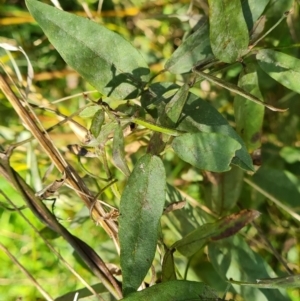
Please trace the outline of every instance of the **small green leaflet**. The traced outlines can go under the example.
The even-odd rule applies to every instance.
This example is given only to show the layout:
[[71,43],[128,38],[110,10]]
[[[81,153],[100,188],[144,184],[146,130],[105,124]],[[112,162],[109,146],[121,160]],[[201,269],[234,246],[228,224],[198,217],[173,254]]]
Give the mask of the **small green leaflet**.
[[91,132],[94,137],[98,137],[100,133],[101,129],[102,126],[105,120],[105,114],[103,110],[101,109],[97,111],[93,117],[92,122],[90,129]]

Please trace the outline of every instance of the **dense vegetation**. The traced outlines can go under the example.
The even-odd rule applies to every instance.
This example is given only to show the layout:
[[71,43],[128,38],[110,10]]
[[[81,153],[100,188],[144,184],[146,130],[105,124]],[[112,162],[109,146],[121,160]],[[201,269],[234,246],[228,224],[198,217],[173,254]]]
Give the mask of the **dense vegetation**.
[[299,6],[297,2],[269,0],[178,1],[63,1],[45,4],[34,0],[20,1],[0,1],[0,117],[0,160],[1,224],[0,237],[1,279],[0,296],[8,300],[74,300],[77,291],[81,300],[220,300],[271,301],[299,300],[299,245],[298,240],[300,185],[300,113]]

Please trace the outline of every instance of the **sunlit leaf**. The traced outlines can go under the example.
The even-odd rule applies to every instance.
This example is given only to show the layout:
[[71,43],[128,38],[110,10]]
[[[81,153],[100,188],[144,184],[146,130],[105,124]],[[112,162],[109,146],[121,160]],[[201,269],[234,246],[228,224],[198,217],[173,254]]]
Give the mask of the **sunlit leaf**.
[[145,61],[139,52],[128,42],[118,34],[109,30],[103,26],[88,19],[71,14],[34,0],[26,0],[27,7],[32,15],[41,27],[51,42],[66,62],[101,93],[117,99],[126,99],[138,96],[143,86],[143,82],[147,82],[149,78],[149,70]]
[[89,118],[93,117],[98,110],[100,110],[101,107],[98,105],[92,105],[94,106],[89,106],[82,110],[79,114],[80,117],[85,118]]
[[234,156],[236,151],[242,147],[237,141],[233,139],[228,136],[223,135],[214,133],[190,133],[184,134],[175,138],[172,143],[172,147],[177,155],[183,160],[198,168],[210,171],[221,172],[226,171],[230,169],[230,164]]
[[253,0],[242,0],[241,3],[244,16],[249,31],[254,28],[253,27],[254,23],[256,22],[263,12],[270,1],[271,0],[259,0],[261,1]]
[[121,266],[123,278],[123,291],[125,295],[136,290],[140,285],[147,273],[152,263],[154,257],[158,235],[159,220],[163,212],[165,200],[166,179],[164,167],[160,158],[148,154],[140,158],[129,178],[121,198],[120,205],[119,230],[119,234],[121,253]]
[[243,14],[240,0],[221,0],[217,1],[213,0],[209,0],[210,39],[212,51],[217,58],[224,62],[231,63],[237,60],[248,47],[249,39],[249,35],[246,23]]
[[165,69],[173,73],[178,74],[190,72],[193,66],[198,63],[208,58],[212,58],[213,56],[212,51],[210,46],[209,35],[208,24],[209,23],[205,22],[177,48],[165,65]]

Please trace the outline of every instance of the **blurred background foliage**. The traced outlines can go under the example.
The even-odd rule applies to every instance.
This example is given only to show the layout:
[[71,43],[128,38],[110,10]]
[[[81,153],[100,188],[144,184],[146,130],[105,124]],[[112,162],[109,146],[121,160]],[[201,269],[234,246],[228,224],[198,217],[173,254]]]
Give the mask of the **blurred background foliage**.
[[[273,203],[271,197],[291,208],[293,212],[300,214],[300,106],[299,95],[289,90],[259,70],[259,84],[264,100],[270,104],[288,108],[288,112],[278,113],[266,110],[262,134],[261,160],[263,165],[254,176],[252,180],[256,187],[244,183],[239,198],[239,206],[258,210],[264,214],[259,223],[263,233],[282,257],[287,259],[290,269],[299,275],[300,252],[299,235],[299,221]],[[206,0],[195,0],[192,7],[189,1],[176,1],[156,0],[150,1],[132,0],[104,0],[100,13],[99,0],[84,1],[65,0],[60,2],[63,9],[79,15],[91,17],[111,30],[117,32],[139,49],[149,65],[153,76],[162,70],[165,62],[193,29],[199,18],[208,15],[208,5]],[[51,102],[66,99],[51,106],[65,115],[72,114],[85,104],[87,98],[97,100],[99,94],[67,66],[29,14],[23,1],[10,1],[0,0],[0,41],[22,47],[29,57],[35,73],[30,100],[39,105],[45,105]],[[63,265],[19,214],[8,209],[11,205],[1,196],[0,219],[0,241],[29,271],[51,296],[56,297],[83,287],[76,277]],[[55,214],[74,235],[81,237],[100,254],[106,262],[119,265],[119,259],[112,242],[106,233],[89,218],[89,213],[73,191],[64,186],[59,192],[55,206]],[[298,2],[271,0],[265,12],[266,18],[265,29],[269,28],[279,20],[283,11],[293,8],[293,13],[264,39],[258,46],[265,48],[274,47],[299,59],[300,27]],[[182,191],[187,200],[197,207],[209,206],[205,198],[211,185],[206,176],[182,161],[171,152],[165,152],[164,159],[168,182]],[[43,177],[52,163],[34,140],[18,147],[11,158],[12,165],[37,192],[48,184],[61,176],[54,170],[43,183]],[[40,295],[18,268],[11,261],[4,252],[0,251],[0,300],[38,300]],[[12,144],[31,137],[4,96],[0,92],[0,144],[4,150]],[[97,191],[105,186],[105,182],[98,182],[87,176],[79,167],[76,156],[69,152],[67,144],[80,144],[77,131],[64,124],[50,133],[56,146],[86,180],[92,190]],[[59,252],[90,285],[99,282],[74,254],[72,248],[61,238],[54,237],[51,231],[44,230],[44,226],[33,216],[29,210],[25,208],[24,213],[29,219],[52,243]],[[233,94],[204,80],[199,87],[193,88],[195,93],[215,106],[234,127]],[[208,251],[205,249],[191,259],[188,280],[205,281],[222,291],[225,286],[218,286],[218,277],[206,255]],[[279,276],[287,273],[256,230],[250,227],[242,233],[249,245],[265,259]],[[144,151],[150,136],[150,131],[140,130],[125,138],[126,154],[131,168]],[[46,129],[60,121],[57,114],[38,109],[36,113]],[[18,207],[23,205],[21,198],[5,180],[0,178],[0,188]],[[100,160],[84,158],[83,163],[90,172],[101,177],[106,177]],[[163,222],[165,242],[170,244],[180,237],[169,221],[164,218]],[[7,52],[0,49],[0,59],[9,75],[18,83],[12,61]],[[27,73],[27,62],[20,52],[11,52],[13,59],[24,79]],[[242,65],[222,71],[221,76],[229,82],[236,83]],[[165,72],[156,77],[154,81],[182,82],[182,77]],[[102,200],[118,208],[118,201],[108,188],[104,193]],[[118,185],[121,191],[126,180],[115,167],[110,166],[112,174],[118,179]],[[77,121],[85,127],[90,127],[91,119],[76,117]],[[186,258],[178,257],[178,266],[183,276]],[[296,289],[288,293],[292,300],[300,300],[300,294]],[[45,201],[51,209],[51,201]],[[112,108],[119,104],[111,103]],[[110,147],[107,151],[110,159]]]

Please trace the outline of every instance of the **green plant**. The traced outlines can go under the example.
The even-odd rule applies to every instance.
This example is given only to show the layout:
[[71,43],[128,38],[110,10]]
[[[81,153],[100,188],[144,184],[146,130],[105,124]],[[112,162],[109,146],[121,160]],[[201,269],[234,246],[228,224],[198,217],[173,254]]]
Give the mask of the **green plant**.
[[[280,209],[276,218],[285,217],[291,229],[295,229],[300,220],[294,207],[299,196],[299,173],[295,172],[299,164],[299,150],[296,146],[280,150],[281,161],[276,157],[267,157],[280,165],[273,169],[267,164],[256,171],[254,164],[259,166],[262,131],[265,115],[269,118],[296,118],[295,130],[299,130],[298,111],[288,112],[290,99],[299,92],[300,61],[296,57],[296,50],[269,37],[280,28],[291,12],[292,1],[279,4],[271,1],[208,1],[209,17],[201,19],[187,35],[182,43],[165,63],[164,69],[154,73],[138,50],[120,35],[93,21],[60,10],[34,0],[25,0],[29,11],[66,63],[80,74],[97,92],[75,113],[69,116],[53,108],[43,108],[57,115],[60,123],[45,130],[32,115],[39,106],[31,101],[29,71],[27,88],[18,94],[8,86],[4,76],[1,80],[2,91],[34,137],[63,177],[55,181],[37,197],[9,162],[13,148],[1,153],[1,174],[18,189],[28,206],[47,227],[67,241],[102,284],[97,290],[98,298],[133,300],[220,300],[216,293],[225,291],[229,281],[233,285],[229,290],[230,298],[237,300],[289,300],[286,292],[278,289],[299,287],[299,275],[294,275],[283,258],[270,242],[254,221],[260,214],[267,217],[270,210],[264,196],[272,200]],[[65,228],[42,201],[65,184],[74,189],[88,210],[83,220],[90,218],[101,225],[114,243],[116,248],[114,260],[121,268],[123,278],[116,278],[95,250]],[[65,123],[69,123],[75,133],[81,135],[81,145],[68,146],[78,157],[78,171],[67,160],[68,153],[62,156],[47,133]],[[281,95],[290,95],[286,100],[267,102],[267,90],[274,86],[280,84]],[[264,245],[276,259],[276,264],[270,265],[262,249],[248,242],[255,241]],[[132,151],[130,161],[123,146],[135,140],[140,144],[137,151]],[[164,72],[176,75],[177,83],[158,79]],[[180,192],[173,184],[185,173],[187,179]],[[115,200],[113,207],[100,200],[103,195]],[[80,123],[84,118],[91,119],[89,130]],[[219,112],[227,106],[231,107],[224,116]],[[194,183],[195,176],[199,176],[200,190]],[[287,94],[285,88],[292,90],[294,94]],[[209,261],[203,258],[205,248]],[[262,25],[267,17],[266,29]],[[179,166],[177,174],[172,170]],[[229,99],[234,96],[233,106]],[[284,273],[278,263],[286,269]],[[101,159],[100,167],[95,164]],[[136,293],[140,287],[145,289]]]

